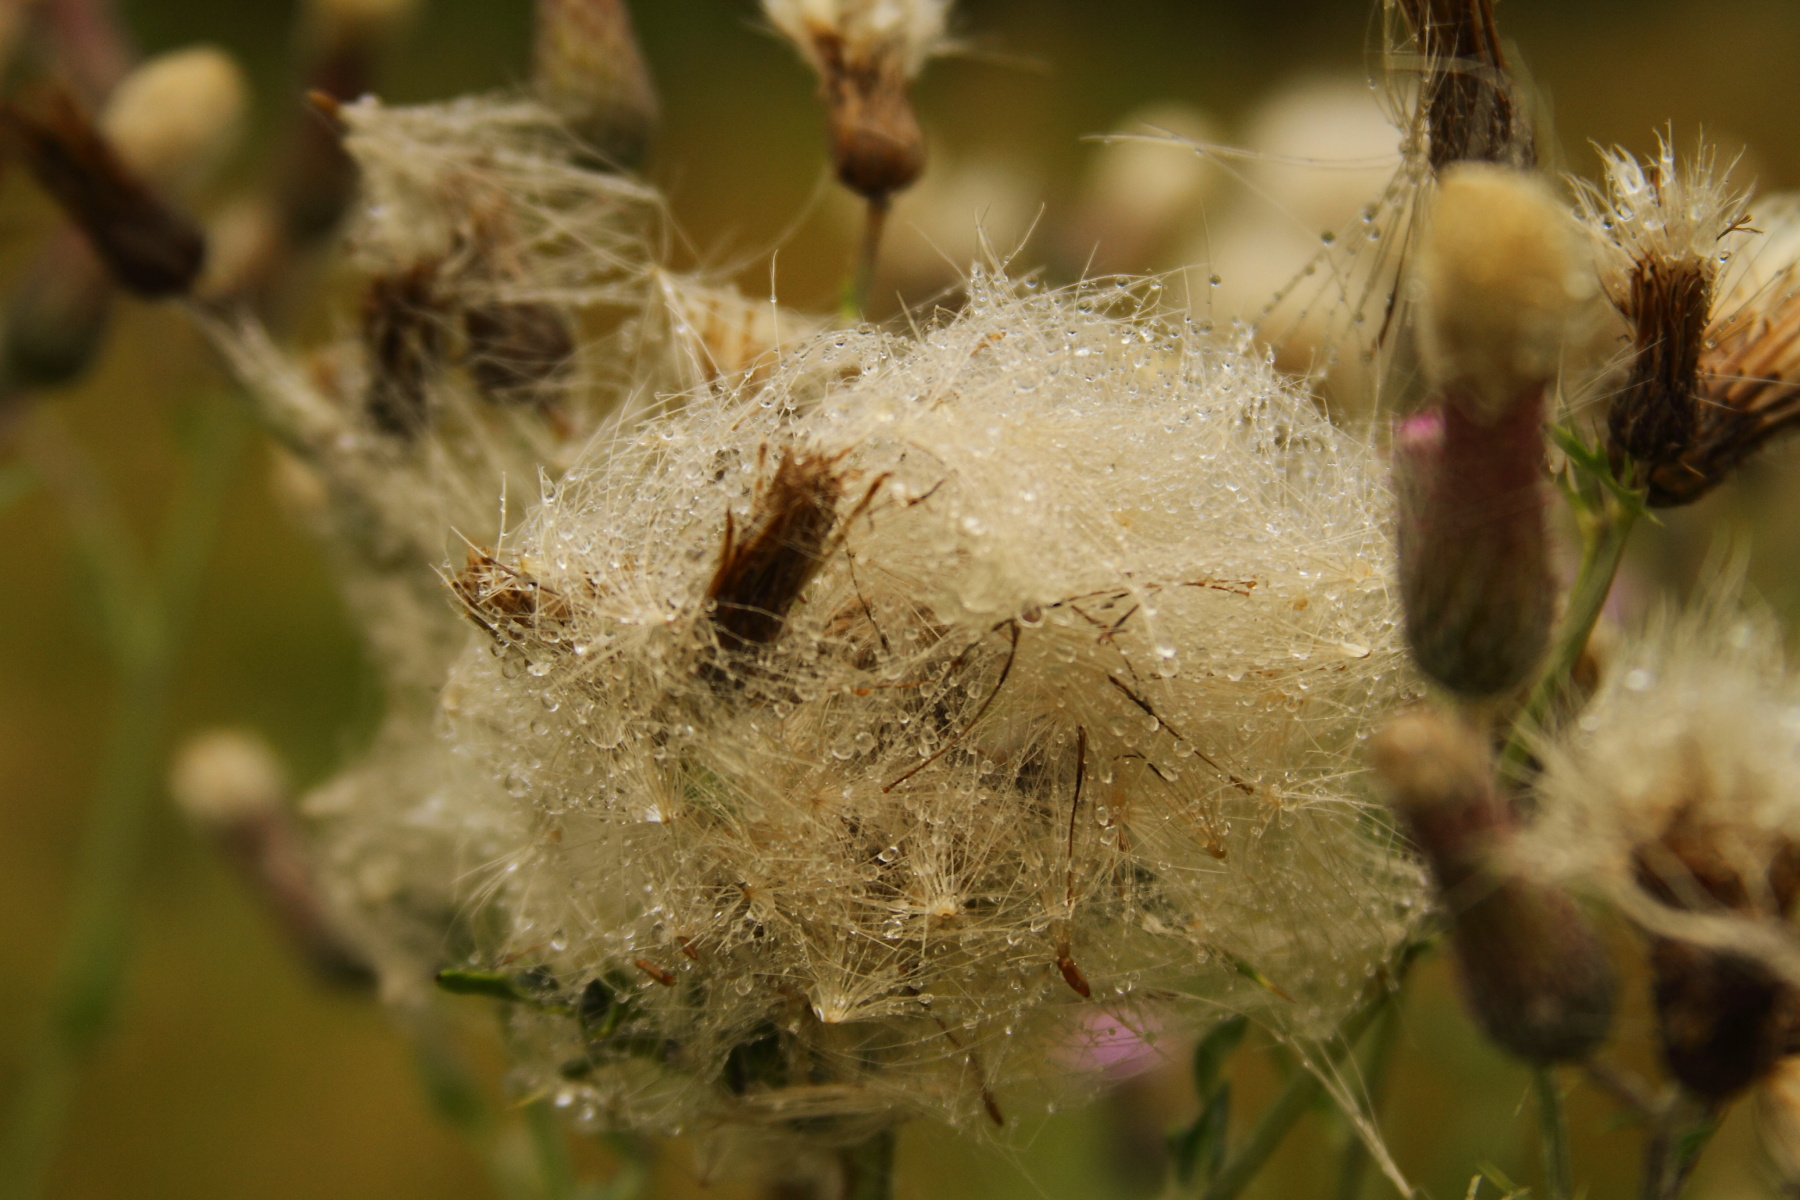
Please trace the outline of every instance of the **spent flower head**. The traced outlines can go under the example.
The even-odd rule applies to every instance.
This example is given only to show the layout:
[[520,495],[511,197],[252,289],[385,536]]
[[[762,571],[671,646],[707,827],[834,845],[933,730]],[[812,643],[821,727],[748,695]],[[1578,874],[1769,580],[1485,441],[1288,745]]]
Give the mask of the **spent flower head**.
[[[594,449],[501,544],[472,550],[448,582],[477,633],[443,693],[443,739],[399,738],[330,792],[331,840],[352,875],[384,884],[395,922],[418,922],[420,909],[460,912],[470,971],[498,971],[520,1003],[515,1029],[525,1087],[561,1096],[595,1122],[664,1129],[725,1121],[850,1139],[909,1112],[991,1118],[1020,1079],[1064,1073],[1046,1047],[1082,1037],[1096,1008],[1143,1029],[1176,1029],[1205,1005],[1260,1010],[1276,1027],[1319,1033],[1347,1008],[1417,915],[1419,877],[1357,800],[1355,748],[1372,721],[1411,688],[1385,575],[1384,493],[1370,448],[1335,430],[1255,356],[1139,315],[1131,293],[1044,295],[977,276],[967,312],[914,341],[869,331],[807,341],[739,389],[704,388],[677,411]],[[414,798],[405,821],[440,830],[435,882],[391,838],[397,777]]]

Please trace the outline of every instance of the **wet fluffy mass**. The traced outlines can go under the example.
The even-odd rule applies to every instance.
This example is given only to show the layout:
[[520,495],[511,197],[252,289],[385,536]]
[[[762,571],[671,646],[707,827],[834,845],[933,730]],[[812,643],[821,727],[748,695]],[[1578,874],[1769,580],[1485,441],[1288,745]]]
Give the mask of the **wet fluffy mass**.
[[1385,496],[1373,456],[1244,351],[1137,314],[1141,295],[1044,295],[976,279],[967,311],[914,340],[873,332],[823,334],[751,388],[698,393],[677,413],[615,438],[560,481],[502,546],[474,549],[450,586],[479,633],[445,689],[442,786],[418,816],[463,832],[466,902],[477,915],[472,965],[514,971],[522,1081],[605,1123],[648,1128],[826,1118],[843,1134],[911,1112],[997,1117],[1009,1083],[1070,1073],[1101,1018],[1152,1034],[1223,1007],[1265,1009],[1272,1025],[1319,1032],[1343,1012],[1414,918],[1417,877],[1355,797],[1355,746],[1409,685],[1386,581]]

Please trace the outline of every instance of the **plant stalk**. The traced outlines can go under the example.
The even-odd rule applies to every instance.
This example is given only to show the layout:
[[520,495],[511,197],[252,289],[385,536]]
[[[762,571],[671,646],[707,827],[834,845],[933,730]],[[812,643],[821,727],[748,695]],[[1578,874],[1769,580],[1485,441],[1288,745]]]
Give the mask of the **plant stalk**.
[[1533,1082],[1538,1111],[1541,1147],[1544,1164],[1547,1200],[1570,1200],[1573,1194],[1572,1167],[1566,1112],[1560,1084],[1551,1066],[1540,1066],[1533,1071]]
[[898,1132],[891,1128],[881,1132],[864,1142],[840,1152],[845,1177],[844,1200],[893,1200],[893,1170]]
[[865,319],[879,262],[880,249],[892,201],[885,196],[868,199],[861,242],[840,304],[840,314],[846,322],[855,323]]
[[215,400],[203,406],[190,475],[167,520],[162,569],[154,580],[144,571],[124,524],[97,471],[54,414],[43,414],[28,447],[37,469],[62,503],[77,548],[88,568],[119,677],[88,826],[80,852],[70,925],[51,991],[0,1147],[0,1198],[26,1200],[41,1196],[83,1063],[112,1024],[128,963],[132,901],[157,787],[180,648],[194,609],[244,430],[233,407]]
[[1548,661],[1514,723],[1513,731],[1500,758],[1501,776],[1516,783],[1523,780],[1530,757],[1529,736],[1544,727],[1565,697],[1572,677],[1606,603],[1637,520],[1637,512],[1612,495],[1603,495],[1582,515],[1582,555]]

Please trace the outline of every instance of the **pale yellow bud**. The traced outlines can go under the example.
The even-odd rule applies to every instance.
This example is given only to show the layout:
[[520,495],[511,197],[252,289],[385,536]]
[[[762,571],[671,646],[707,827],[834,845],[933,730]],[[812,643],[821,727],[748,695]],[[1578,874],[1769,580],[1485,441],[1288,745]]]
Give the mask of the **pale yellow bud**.
[[1432,383],[1466,396],[1475,417],[1498,421],[1526,394],[1534,395],[1556,375],[1565,350],[1599,298],[1598,280],[1571,215],[1537,176],[1479,163],[1459,163],[1443,172],[1421,248],[1419,272],[1423,306],[1422,336],[1426,367]]
[[154,57],[125,78],[111,94],[100,124],[125,164],[153,185],[182,198],[203,187],[237,146],[242,135],[249,99],[248,83],[240,67],[228,53],[213,46],[197,46]]
[[177,751],[170,771],[169,790],[178,807],[193,820],[207,828],[220,828],[262,818],[282,808],[288,788],[281,765],[272,749],[258,736],[238,730],[214,729],[190,737]]

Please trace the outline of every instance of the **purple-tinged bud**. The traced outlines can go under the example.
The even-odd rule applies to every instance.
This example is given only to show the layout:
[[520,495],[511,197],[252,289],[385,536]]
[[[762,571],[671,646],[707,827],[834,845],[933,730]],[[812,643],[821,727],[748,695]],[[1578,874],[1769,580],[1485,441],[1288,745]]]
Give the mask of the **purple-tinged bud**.
[[304,836],[288,804],[288,785],[275,753],[260,738],[230,730],[214,730],[192,737],[179,749],[171,768],[169,789],[178,807],[212,842],[268,908],[295,946],[322,976],[335,983],[365,985],[371,981],[370,969],[337,929],[318,890]]
[[1463,164],[1444,171],[1420,252],[1421,339],[1434,408],[1405,422],[1396,432],[1395,468],[1400,504],[1398,543],[1402,595],[1410,644],[1421,670],[1450,690],[1469,698],[1501,695],[1526,681],[1547,647],[1555,594],[1545,523],[1543,416],[1546,395],[1572,334],[1598,292],[1571,218],[1540,180],[1494,166]]
[[1579,1060],[1607,1036],[1616,1006],[1616,980],[1605,946],[1574,900],[1564,891],[1527,877],[1509,858],[1517,833],[1516,817],[1497,787],[1489,748],[1479,734],[1445,714],[1419,711],[1400,717],[1379,734],[1372,746],[1373,769],[1390,803],[1426,857],[1451,922],[1450,932],[1466,1001],[1489,1036],[1505,1049],[1533,1063]]
[[1427,675],[1459,696],[1480,697],[1500,695],[1524,683],[1546,649],[1553,618],[1555,587],[1549,560],[1539,401],[1533,398],[1493,427],[1481,425],[1455,403],[1407,419],[1395,430],[1394,465],[1399,504],[1397,543],[1401,591],[1408,641],[1416,662]]
[[16,285],[7,312],[4,336],[3,380],[8,387],[56,387],[72,381],[87,369],[103,344],[112,309],[113,285],[111,276],[86,239],[73,226],[65,225],[49,237]]

